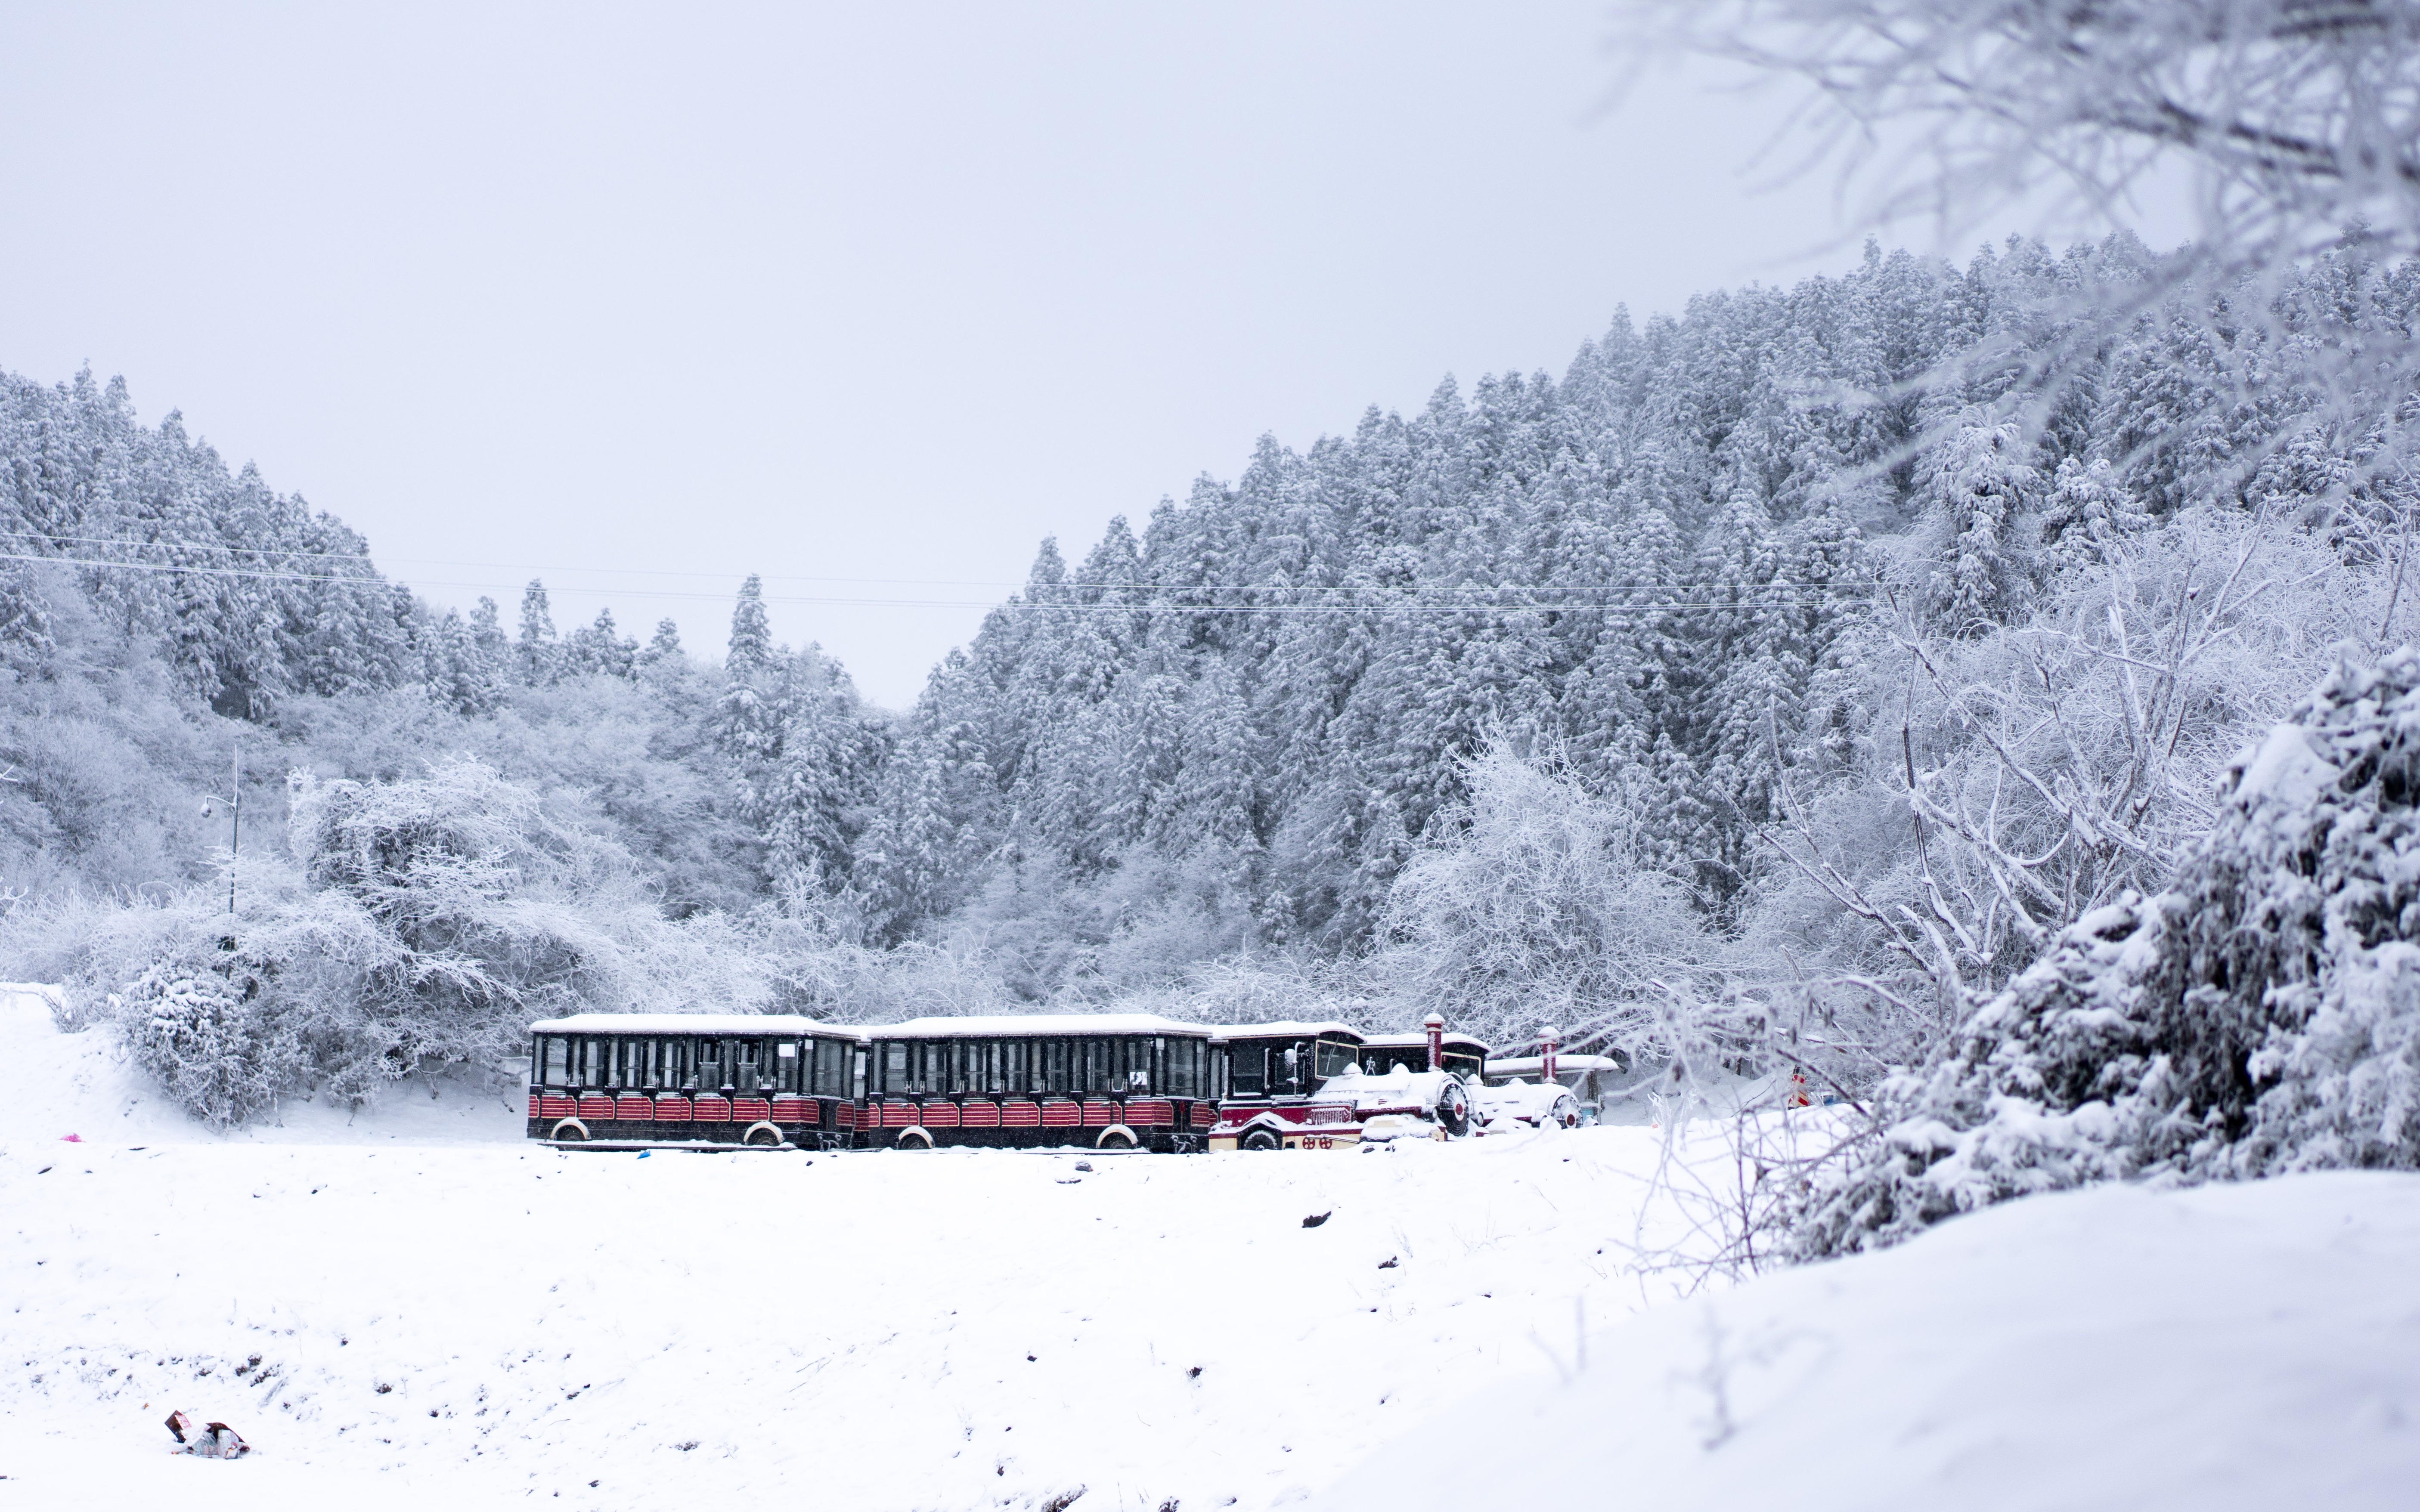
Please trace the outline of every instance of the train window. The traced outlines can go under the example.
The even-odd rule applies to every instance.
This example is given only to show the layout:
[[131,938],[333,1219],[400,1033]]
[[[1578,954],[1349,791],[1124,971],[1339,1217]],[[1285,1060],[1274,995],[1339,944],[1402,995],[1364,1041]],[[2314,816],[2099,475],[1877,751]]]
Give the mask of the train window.
[[978,1047],[974,1042],[963,1040],[945,1045],[945,1054],[949,1059],[951,1072],[948,1091],[953,1094],[962,1095],[978,1089],[974,1084],[976,1072],[973,1063]]
[[799,1043],[783,1040],[773,1045],[772,1075],[768,1078],[775,1089],[786,1094],[796,1094],[801,1090],[802,1068]]
[[1036,1091],[1062,1092],[1071,1089],[1069,1041],[1056,1039],[1040,1042],[1036,1057]]
[[1029,1089],[1027,1063],[1028,1041],[1005,1041],[999,1043],[1000,1073],[1002,1089],[1009,1092],[1021,1092]]
[[1227,1096],[1227,1079],[1232,1054],[1226,1047],[1205,1047],[1207,1063],[1203,1092],[1205,1096],[1216,1099]]
[[1200,1096],[1200,1043],[1189,1040],[1179,1039],[1166,1042],[1167,1075],[1164,1086],[1171,1095],[1182,1097]]
[[874,1090],[893,1093],[905,1093],[908,1088],[908,1069],[911,1045],[905,1042],[892,1042],[884,1046],[877,1085]]
[[1335,1041],[1323,1040],[1316,1043],[1316,1075],[1322,1080],[1341,1074],[1357,1061],[1354,1046]]
[[733,1074],[729,1077],[737,1088],[744,1091],[757,1089],[765,1086],[763,1041],[754,1040],[734,1041]]
[[845,1097],[848,1094],[846,1062],[847,1045],[838,1041],[818,1039],[810,1041],[814,1061],[812,1089],[816,1096]]
[[1231,1053],[1231,1085],[1234,1094],[1259,1096],[1266,1092],[1267,1050],[1264,1045],[1249,1043],[1233,1047]]
[[542,1075],[540,1079],[545,1085],[560,1087],[568,1085],[570,1076],[570,1041],[564,1036],[549,1036],[544,1039]]

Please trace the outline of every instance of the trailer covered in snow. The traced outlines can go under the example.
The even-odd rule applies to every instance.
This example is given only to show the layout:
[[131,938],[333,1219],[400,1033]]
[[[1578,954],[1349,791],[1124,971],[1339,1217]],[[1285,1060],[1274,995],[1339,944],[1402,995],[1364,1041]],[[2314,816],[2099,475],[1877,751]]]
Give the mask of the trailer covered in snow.
[[530,1137],[560,1143],[659,1144],[824,1149],[849,1143],[855,1134],[864,1038],[857,1031],[798,1016],[634,1013],[586,1013],[533,1024],[527,1131]]

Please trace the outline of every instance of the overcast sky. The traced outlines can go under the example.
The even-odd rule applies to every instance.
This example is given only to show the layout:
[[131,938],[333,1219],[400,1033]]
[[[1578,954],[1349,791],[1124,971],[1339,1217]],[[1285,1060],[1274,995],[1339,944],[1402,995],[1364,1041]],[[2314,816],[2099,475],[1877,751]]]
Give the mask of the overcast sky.
[[147,421],[181,408],[190,430],[365,532],[381,565],[442,606],[493,594],[511,614],[525,579],[544,575],[565,629],[608,604],[629,633],[672,614],[691,648],[720,655],[738,579],[763,572],[783,639],[821,641],[880,703],[906,707],[933,663],[1018,581],[1044,534],[1079,555],[1112,514],[1141,519],[1202,471],[1233,478],[1264,431],[1297,446],[1353,424],[1365,406],[1416,408],[1443,376],[1562,366],[1616,310],[1677,311],[1693,291],[1849,264],[1828,179],[1758,193],[1748,162],[1782,106],[1666,67],[1612,113],[1603,0],[1160,5],[443,6],[8,7],[0,15],[8,152],[0,160],[0,365],[38,378],[124,374]]

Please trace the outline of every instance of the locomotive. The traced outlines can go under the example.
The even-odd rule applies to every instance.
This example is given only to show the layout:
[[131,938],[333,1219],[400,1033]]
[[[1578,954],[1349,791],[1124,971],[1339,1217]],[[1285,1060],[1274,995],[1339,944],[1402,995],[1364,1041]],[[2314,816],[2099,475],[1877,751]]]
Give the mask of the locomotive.
[[1369,1036],[1339,1023],[1282,1023],[1218,1027],[1140,1014],[1019,1015],[922,1019],[876,1027],[843,1027],[799,1016],[586,1013],[533,1024],[527,1135],[556,1144],[808,1149],[1065,1146],[1181,1152],[1218,1149],[1347,1149],[1368,1138],[1466,1132],[1469,1106],[1462,1077],[1483,1073],[1487,1047],[1466,1036],[1446,1036],[1434,1015],[1427,1035]]

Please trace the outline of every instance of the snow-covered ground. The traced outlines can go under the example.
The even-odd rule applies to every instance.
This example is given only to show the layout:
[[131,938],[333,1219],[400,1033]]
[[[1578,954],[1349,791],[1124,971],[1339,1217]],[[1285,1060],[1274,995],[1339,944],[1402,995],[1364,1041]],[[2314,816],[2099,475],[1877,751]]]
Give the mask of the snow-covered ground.
[[[1654,1130],[1601,1129],[1338,1154],[1082,1157],[1073,1153],[637,1155],[531,1149],[503,1100],[440,1089],[360,1119],[300,1109],[279,1129],[217,1139],[155,1104],[90,1036],[58,1036],[30,997],[0,1002],[0,1056],[19,1070],[0,1134],[0,1507],[528,1505],[636,1509],[748,1503],[865,1510],[1044,1506],[1082,1487],[1077,1510],[1281,1506],[1500,1508],[1607,1501],[1664,1506],[2410,1506],[2420,1473],[2420,1178],[2335,1177],[2171,1196],[2113,1190],[1999,1209],[1885,1256],[1776,1276],[1689,1304],[1658,1304],[1619,1263],[1629,1241],[1669,1237],[1676,1217],[1649,1196]],[[235,1424],[261,1452],[231,1464],[173,1457],[160,1421],[172,1407]]]

